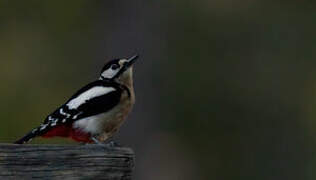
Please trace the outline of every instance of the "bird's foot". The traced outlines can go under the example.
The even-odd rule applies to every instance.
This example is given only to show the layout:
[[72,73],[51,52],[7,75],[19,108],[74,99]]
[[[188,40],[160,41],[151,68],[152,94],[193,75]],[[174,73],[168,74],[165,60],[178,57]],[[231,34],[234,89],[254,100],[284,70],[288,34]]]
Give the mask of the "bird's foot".
[[107,143],[105,143],[111,147],[120,147],[122,146],[118,143],[112,140],[113,141],[111,141]]
[[94,137],[91,138],[92,140],[95,144],[103,146],[107,148],[120,147],[121,147],[119,144],[112,140],[107,143],[99,141],[99,140]]

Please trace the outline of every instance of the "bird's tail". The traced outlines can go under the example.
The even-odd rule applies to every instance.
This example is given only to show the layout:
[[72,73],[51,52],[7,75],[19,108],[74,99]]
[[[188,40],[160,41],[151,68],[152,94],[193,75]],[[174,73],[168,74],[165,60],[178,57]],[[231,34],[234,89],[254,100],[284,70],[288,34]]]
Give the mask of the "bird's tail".
[[26,143],[30,141],[35,137],[38,136],[37,129],[37,128],[28,133],[20,139],[14,142],[14,144],[22,144]]

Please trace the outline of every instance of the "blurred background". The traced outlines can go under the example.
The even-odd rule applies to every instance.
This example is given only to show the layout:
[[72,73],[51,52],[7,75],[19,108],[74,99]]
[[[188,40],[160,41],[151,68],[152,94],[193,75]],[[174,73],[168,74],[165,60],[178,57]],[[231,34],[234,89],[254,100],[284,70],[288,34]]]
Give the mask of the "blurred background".
[[[137,102],[132,113],[115,138],[119,143],[133,148],[137,156],[134,180],[209,180],[213,179],[234,180],[282,180],[314,180],[316,176],[316,59],[316,1],[300,0],[283,1],[279,0],[199,0],[170,0],[151,1],[139,0],[93,1],[83,0],[53,1],[16,1],[0,0],[0,125],[0,139],[2,143],[12,142],[43,121],[46,116],[63,103],[78,89],[97,78],[105,62],[113,58],[131,56],[136,52],[142,55],[135,68],[135,83]],[[71,141],[62,139],[35,140],[31,143],[72,143]]]

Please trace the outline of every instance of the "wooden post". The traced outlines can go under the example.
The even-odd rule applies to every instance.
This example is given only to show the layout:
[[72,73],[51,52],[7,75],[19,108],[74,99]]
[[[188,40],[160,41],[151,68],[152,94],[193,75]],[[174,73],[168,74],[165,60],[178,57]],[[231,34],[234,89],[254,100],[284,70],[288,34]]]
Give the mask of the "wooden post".
[[99,145],[28,145],[0,144],[0,179],[32,179],[36,178],[41,179],[60,179],[64,180],[71,179],[95,179],[118,180],[131,180],[131,176],[134,163],[134,153],[130,148],[118,147],[109,148]]

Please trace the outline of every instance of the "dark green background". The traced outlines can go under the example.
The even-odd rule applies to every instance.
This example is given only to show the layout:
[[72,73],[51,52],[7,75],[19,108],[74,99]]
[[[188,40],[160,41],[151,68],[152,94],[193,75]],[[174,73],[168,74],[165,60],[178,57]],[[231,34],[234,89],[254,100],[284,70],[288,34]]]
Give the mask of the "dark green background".
[[[315,133],[316,125],[316,1],[292,0],[288,1],[250,0],[173,0],[147,1],[143,0],[93,1],[84,0],[52,1],[11,1],[0,0],[0,134],[1,142],[12,142],[37,125],[51,112],[82,86],[98,77],[99,72],[106,61],[112,58],[129,56],[138,51],[141,57],[135,68],[135,84],[137,96],[137,102],[133,112],[116,137],[117,141],[134,149],[137,156],[135,180],[182,180],[201,179],[246,180],[315,179],[316,153]],[[32,143],[72,143],[71,141],[59,139],[43,140],[37,139]]]

